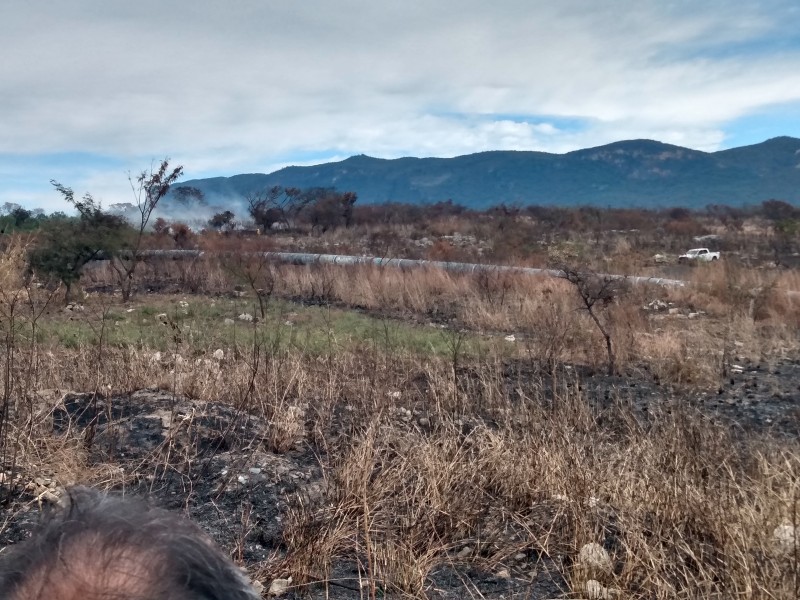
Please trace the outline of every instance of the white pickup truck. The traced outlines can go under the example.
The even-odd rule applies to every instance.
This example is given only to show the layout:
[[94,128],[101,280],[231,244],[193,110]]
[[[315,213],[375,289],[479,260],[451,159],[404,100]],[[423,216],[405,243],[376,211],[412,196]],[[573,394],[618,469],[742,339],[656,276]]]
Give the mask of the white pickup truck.
[[694,249],[691,249],[684,254],[679,256],[679,263],[700,262],[710,262],[718,260],[720,257],[720,252],[710,252],[708,248],[698,248]]

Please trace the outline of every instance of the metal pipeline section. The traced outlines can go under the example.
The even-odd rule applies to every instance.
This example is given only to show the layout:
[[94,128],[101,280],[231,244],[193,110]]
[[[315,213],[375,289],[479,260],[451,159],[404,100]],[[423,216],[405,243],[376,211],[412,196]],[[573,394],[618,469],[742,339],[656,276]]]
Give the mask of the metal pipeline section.
[[[470,263],[393,258],[288,252],[256,252],[242,254],[246,256],[258,256],[270,261],[296,265],[328,264],[350,266],[366,265],[410,270],[421,268],[433,268],[450,272],[471,274],[480,272],[497,273],[507,273],[537,276],[564,277],[563,271],[552,269]],[[207,255],[216,256],[232,255],[235,253],[208,253],[198,250],[146,250],[139,253],[144,258],[151,257],[169,259],[201,258]],[[636,284],[647,284],[674,287],[683,287],[688,283],[681,280],[654,277],[632,276],[605,274],[597,274],[598,277],[623,280]]]

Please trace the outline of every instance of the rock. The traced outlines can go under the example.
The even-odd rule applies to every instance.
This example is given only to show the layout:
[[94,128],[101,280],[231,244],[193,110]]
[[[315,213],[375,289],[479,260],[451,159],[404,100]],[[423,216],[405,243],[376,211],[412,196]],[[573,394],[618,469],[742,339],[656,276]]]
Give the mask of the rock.
[[426,428],[430,427],[430,419],[426,417],[421,417],[418,419],[418,423],[421,427]]
[[393,399],[397,399],[401,398],[402,394],[400,391],[392,391],[387,393],[387,396]]
[[260,581],[256,580],[251,580],[251,584],[253,588],[259,596],[259,597],[263,594],[264,588],[264,586]]
[[772,539],[778,551],[784,554],[793,554],[796,546],[800,547],[800,538],[796,526],[789,523],[784,523],[779,525],[773,530]]
[[499,579],[509,579],[510,577],[510,573],[508,569],[504,568],[503,568],[495,574],[495,577]]
[[675,307],[668,309],[668,314],[671,315],[675,315],[679,314],[680,310],[679,308]]
[[165,323],[168,321],[168,317],[167,313],[161,313],[156,316],[157,320],[163,323]]
[[162,359],[162,353],[159,351],[157,351],[151,355],[150,360],[151,363],[157,363],[161,361]]
[[611,575],[613,567],[609,552],[599,544],[593,542],[584,545],[579,552],[578,558],[579,566],[589,575]]
[[521,553],[517,553],[514,557],[515,561],[520,562],[521,562],[527,559],[527,554],[520,552]]
[[273,596],[280,596],[288,592],[290,585],[291,587],[292,578],[290,577],[286,579],[278,578],[273,580],[268,591],[268,595]]
[[235,323],[235,321],[233,319],[229,318],[225,318],[222,322],[226,325],[234,325]]
[[510,342],[515,342],[516,340],[516,339],[515,335],[511,334],[504,337],[505,341]]
[[468,546],[464,546],[456,555],[456,559],[457,558],[462,560],[465,559],[471,555],[473,551],[473,549],[471,546],[467,545]]
[[655,299],[646,305],[646,309],[654,311],[664,311],[668,309],[668,304],[661,300]]
[[619,591],[617,590],[606,588],[599,581],[591,579],[586,582],[584,588],[589,600],[608,600],[619,595]]
[[238,316],[239,321],[251,322],[254,320],[253,315],[249,313],[243,313]]
[[213,353],[212,355],[214,359],[218,361],[222,361],[224,358],[224,351],[221,349],[216,349]]

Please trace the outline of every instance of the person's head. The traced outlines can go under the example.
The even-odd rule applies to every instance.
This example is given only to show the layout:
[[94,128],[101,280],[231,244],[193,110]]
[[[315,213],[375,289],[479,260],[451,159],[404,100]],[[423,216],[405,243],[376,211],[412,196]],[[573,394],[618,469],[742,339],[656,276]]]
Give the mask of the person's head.
[[209,537],[191,522],[165,510],[150,508],[143,502],[104,494],[86,487],[73,487],[65,494],[60,510],[53,514],[31,538],[0,552],[0,600],[254,600],[259,598],[243,574],[214,544]]

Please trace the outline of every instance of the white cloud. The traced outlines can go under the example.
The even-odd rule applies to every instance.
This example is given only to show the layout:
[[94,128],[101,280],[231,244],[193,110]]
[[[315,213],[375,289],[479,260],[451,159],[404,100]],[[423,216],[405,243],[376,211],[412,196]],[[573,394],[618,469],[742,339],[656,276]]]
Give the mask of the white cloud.
[[[404,1],[324,0],[284,3],[255,0],[114,3],[86,0],[57,4],[34,0],[3,8],[0,21],[6,59],[0,63],[0,154],[85,153],[116,158],[134,170],[166,155],[187,166],[187,177],[265,170],[311,152],[342,156],[360,152],[380,156],[449,156],[490,149],[533,149],[559,152],[621,139],[647,137],[707,150],[721,147],[732,121],[774,105],[800,102],[800,14],[790,0],[742,1],[734,8],[722,0],[613,2],[510,0],[491,3],[475,0]],[[71,185],[120,198],[126,194],[124,175],[113,168],[94,173],[89,165]],[[34,194],[24,187],[0,189],[0,198]],[[563,119],[580,125],[561,127]]]

